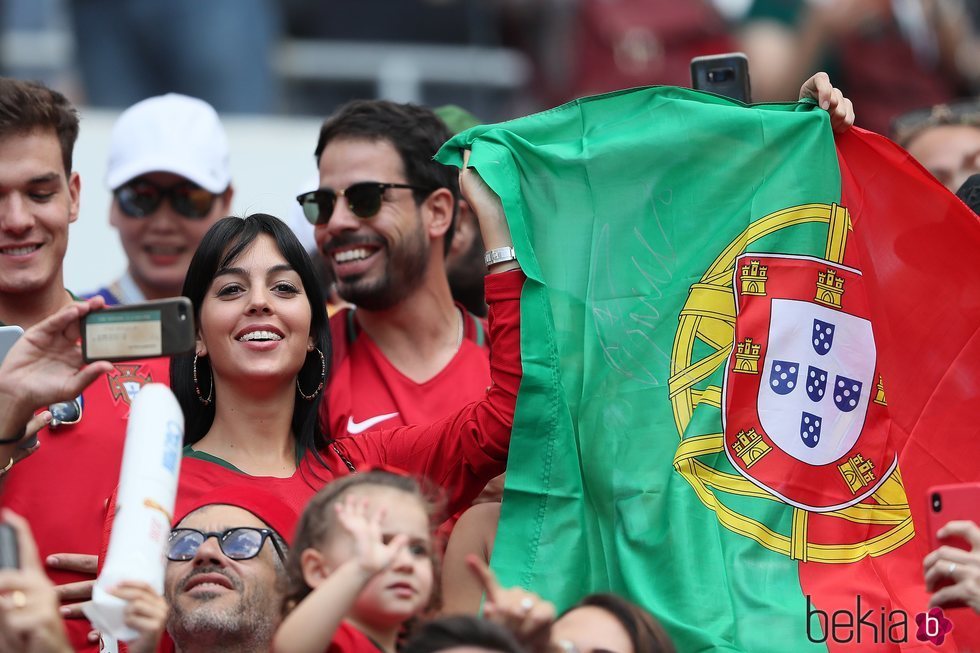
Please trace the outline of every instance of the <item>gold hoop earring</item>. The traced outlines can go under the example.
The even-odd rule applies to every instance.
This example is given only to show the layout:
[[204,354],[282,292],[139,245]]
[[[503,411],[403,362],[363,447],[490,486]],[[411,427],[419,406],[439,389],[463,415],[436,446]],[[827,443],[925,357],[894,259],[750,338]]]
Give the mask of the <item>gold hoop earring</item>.
[[199,386],[197,365],[199,356],[195,353],[192,366],[192,374],[194,387],[197,398],[202,405],[207,406],[211,405],[214,389],[213,375],[212,377],[209,392],[206,398],[203,396]]
[[302,398],[308,401],[314,400],[317,394],[323,389],[326,377],[326,369],[324,353],[318,348],[313,349],[319,354],[321,361],[321,376],[319,384],[313,392],[309,394],[304,393],[304,392],[300,385],[299,378],[296,381],[297,389]]

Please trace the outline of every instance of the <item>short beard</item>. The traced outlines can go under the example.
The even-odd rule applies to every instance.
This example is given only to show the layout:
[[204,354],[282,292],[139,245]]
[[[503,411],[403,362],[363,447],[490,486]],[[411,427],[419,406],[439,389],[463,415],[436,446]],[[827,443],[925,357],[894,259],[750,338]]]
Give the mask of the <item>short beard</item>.
[[337,279],[337,291],[342,298],[358,307],[372,311],[380,311],[389,309],[398,304],[421,285],[429,265],[430,244],[419,217],[416,228],[407,233],[404,240],[395,248],[389,247],[387,251],[388,256],[383,277],[375,282],[364,282],[357,278]]
[[273,637],[280,622],[280,612],[281,596],[271,588],[257,587],[250,596],[243,595],[238,605],[227,611],[217,612],[209,608],[207,597],[189,610],[184,611],[171,595],[167,597],[171,610],[167,625],[167,630],[174,642],[178,651],[184,652],[197,651],[270,651]]

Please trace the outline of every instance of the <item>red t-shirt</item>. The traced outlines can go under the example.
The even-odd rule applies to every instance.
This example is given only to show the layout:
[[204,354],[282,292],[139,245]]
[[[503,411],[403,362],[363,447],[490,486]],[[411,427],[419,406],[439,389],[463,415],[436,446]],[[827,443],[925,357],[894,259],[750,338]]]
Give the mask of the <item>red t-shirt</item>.
[[429,380],[419,383],[409,378],[393,366],[369,335],[359,329],[356,322],[356,310],[344,309],[330,319],[333,351],[329,386],[321,407],[321,425],[325,432],[337,438],[405,425],[430,423],[453,413],[463,406],[483,396],[490,381],[489,357],[483,321],[459,307],[464,317],[464,338],[458,351],[445,367]]
[[[16,465],[4,475],[0,503],[23,516],[29,521],[42,561],[53,553],[82,553],[95,555],[99,553],[107,502],[118,482],[127,420],[132,399],[142,386],[151,382],[169,384],[169,358],[116,363],[113,371],[95,381],[82,394],[82,419],[76,424],[43,429],[39,434],[41,445],[37,452]],[[91,627],[86,619],[66,620],[71,642],[76,649],[98,650],[86,639]],[[90,575],[48,568],[47,573],[53,583],[61,584],[93,579]]]
[[338,628],[329,646],[325,653],[377,653],[384,650],[377,645],[359,630],[346,622],[342,622]]
[[490,362],[492,383],[484,389],[480,399],[437,421],[368,432],[335,440],[320,454],[330,469],[325,469],[309,453],[301,462],[296,472],[289,478],[254,477],[229,467],[220,460],[196,453],[185,457],[182,462],[176,513],[182,513],[186,504],[214,487],[253,483],[267,491],[278,494],[300,514],[309,498],[326,483],[337,477],[378,466],[394,467],[428,479],[446,490],[450,515],[470,504],[489,481],[505,469],[517,392],[521,377],[520,338],[520,296],[525,276],[519,272],[488,275],[486,286],[490,315],[489,335],[495,354]]

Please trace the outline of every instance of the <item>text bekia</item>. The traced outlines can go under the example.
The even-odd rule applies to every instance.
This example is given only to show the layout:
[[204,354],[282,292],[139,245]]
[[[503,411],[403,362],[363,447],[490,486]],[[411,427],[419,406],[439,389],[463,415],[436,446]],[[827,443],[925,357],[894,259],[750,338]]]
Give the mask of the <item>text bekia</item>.
[[825,643],[829,640],[836,643],[864,642],[883,643],[903,643],[908,641],[908,617],[904,610],[894,610],[888,611],[883,607],[865,609],[862,605],[861,595],[856,595],[854,610],[839,609],[829,613],[814,607],[810,595],[807,595],[806,624],[807,639],[815,643]]

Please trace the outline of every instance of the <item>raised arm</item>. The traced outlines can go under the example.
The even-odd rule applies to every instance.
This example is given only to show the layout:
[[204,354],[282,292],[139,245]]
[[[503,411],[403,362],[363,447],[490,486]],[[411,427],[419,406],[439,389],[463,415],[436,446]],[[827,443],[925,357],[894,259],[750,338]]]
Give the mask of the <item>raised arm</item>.
[[512,239],[499,197],[483,182],[475,170],[464,167],[460,175],[462,192],[477,216],[488,251],[498,250],[497,257],[505,259],[491,264],[485,284],[489,323],[491,385],[482,399],[468,405],[455,414],[432,424],[408,426],[362,434],[354,438],[341,438],[330,449],[341,455],[357,469],[367,468],[379,462],[427,478],[447,491],[449,515],[468,506],[489,480],[505,470],[517,393],[521,378],[520,331],[520,298],[525,278],[516,259],[511,258]]

